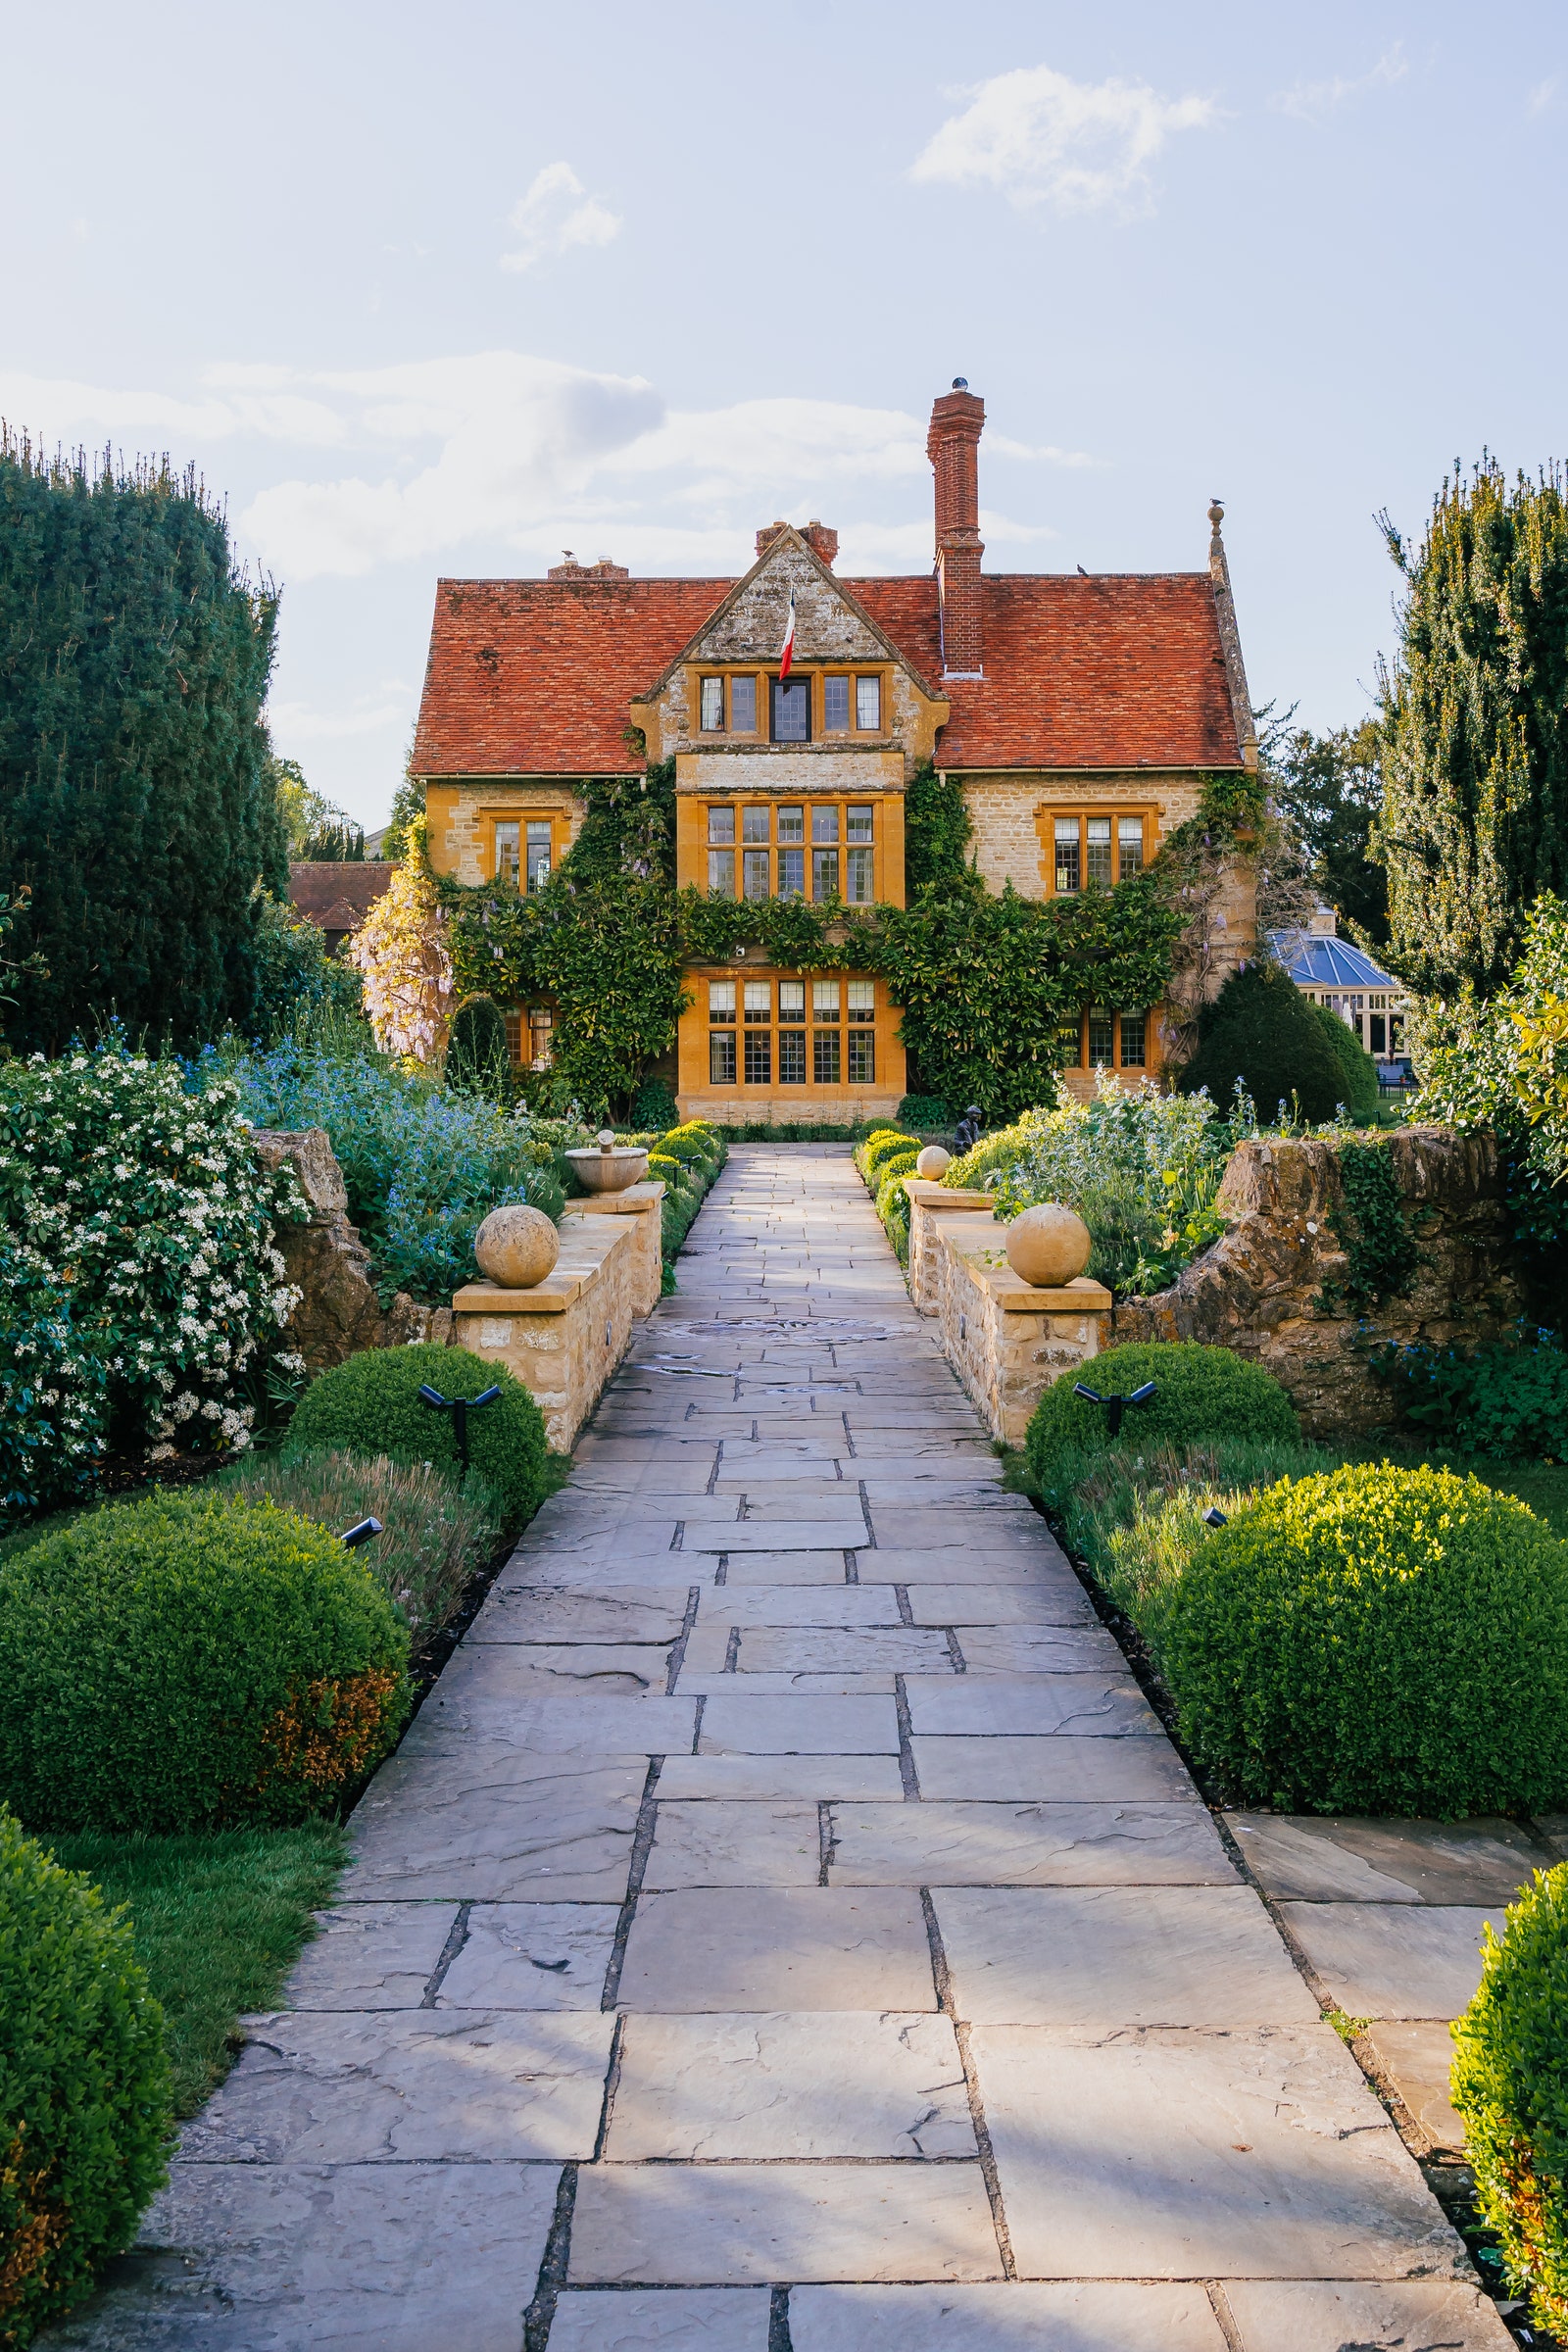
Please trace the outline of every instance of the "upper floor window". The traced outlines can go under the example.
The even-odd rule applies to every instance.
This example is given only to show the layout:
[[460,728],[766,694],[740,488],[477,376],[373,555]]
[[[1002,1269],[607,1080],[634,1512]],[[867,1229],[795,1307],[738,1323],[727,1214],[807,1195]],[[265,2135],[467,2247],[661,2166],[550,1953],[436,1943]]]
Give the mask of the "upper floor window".
[[496,878],[505,879],[525,890],[538,890],[549,880],[553,863],[553,828],[549,818],[496,822],[495,832]]
[[846,675],[827,674],[823,681],[823,730],[830,732],[847,731],[850,723],[850,678]]
[[1089,885],[1107,888],[1143,870],[1145,862],[1145,818],[1140,814],[1086,812],[1054,816],[1051,821],[1051,883],[1054,895],[1072,894]]
[[877,732],[881,729],[882,682],[879,675],[824,674],[822,682],[822,721],[824,732],[849,732],[853,723],[855,730],[861,732]]
[[874,676],[858,676],[856,681],[857,726],[860,731],[879,731],[881,724],[881,679]]
[[700,680],[700,727],[703,732],[756,733],[757,679],[752,675],[707,675]]
[[1150,1015],[1147,1008],[1116,1010],[1097,1005],[1064,1019],[1058,1031],[1058,1041],[1066,1067],[1122,1069],[1142,1073],[1148,1067]]
[[810,740],[810,686],[808,678],[782,680],[770,679],[772,739],[778,742],[805,742]]

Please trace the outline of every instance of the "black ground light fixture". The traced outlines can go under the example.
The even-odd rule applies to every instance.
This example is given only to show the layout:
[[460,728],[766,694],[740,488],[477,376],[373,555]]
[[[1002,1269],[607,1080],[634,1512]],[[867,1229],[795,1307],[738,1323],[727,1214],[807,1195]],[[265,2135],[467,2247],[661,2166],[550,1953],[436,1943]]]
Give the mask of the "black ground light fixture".
[[1211,1506],[1202,1515],[1202,1523],[1213,1529],[1218,1529],[1228,1524],[1227,1516],[1215,1506]]
[[339,1539],[345,1548],[352,1549],[384,1533],[383,1523],[373,1516],[368,1516],[345,1530]]
[[501,1386],[494,1385],[473,1398],[448,1398],[428,1384],[421,1384],[417,1392],[420,1401],[433,1410],[449,1411],[453,1413],[456,1445],[460,1462],[465,1473],[470,1468],[467,1436],[467,1414],[497,1400],[502,1395]]
[[1102,1396],[1082,1382],[1075,1383],[1073,1394],[1102,1406],[1106,1413],[1107,1433],[1112,1440],[1119,1434],[1125,1409],[1130,1405],[1145,1405],[1154,1395],[1157,1383],[1150,1381],[1128,1395]]

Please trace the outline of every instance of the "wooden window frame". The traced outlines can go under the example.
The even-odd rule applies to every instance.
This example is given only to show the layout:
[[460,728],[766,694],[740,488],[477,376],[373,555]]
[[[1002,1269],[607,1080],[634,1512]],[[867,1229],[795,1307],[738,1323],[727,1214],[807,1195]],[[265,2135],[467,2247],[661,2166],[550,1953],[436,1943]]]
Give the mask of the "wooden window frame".
[[[1080,897],[1088,886],[1088,819],[1108,818],[1111,827],[1110,842],[1115,871],[1113,886],[1120,880],[1120,828],[1123,820],[1137,819],[1142,824],[1143,861],[1140,871],[1147,869],[1158,845],[1158,813],[1153,808],[1140,804],[1072,802],[1063,804],[1045,804],[1036,808],[1036,822],[1041,842],[1041,871],[1047,897]],[[1055,878],[1055,823],[1062,819],[1076,819],[1078,824],[1080,884],[1077,891],[1057,893]]]
[[[1064,1070],[1092,1075],[1095,1070],[1105,1067],[1120,1075],[1124,1069],[1140,1075],[1154,1075],[1162,1065],[1156,1057],[1157,1035],[1155,1023],[1158,1006],[1152,1004],[1147,1006],[1080,1007],[1077,1017],[1077,1057],[1059,1066]],[[1108,1009],[1112,1031],[1112,1057],[1108,1063],[1090,1062],[1088,1025],[1092,1009],[1103,1013]],[[1123,1011],[1142,1014],[1145,1026],[1144,1060],[1131,1064],[1123,1063],[1122,1026]],[[1058,1035],[1067,1027],[1064,1020],[1058,1026]]]

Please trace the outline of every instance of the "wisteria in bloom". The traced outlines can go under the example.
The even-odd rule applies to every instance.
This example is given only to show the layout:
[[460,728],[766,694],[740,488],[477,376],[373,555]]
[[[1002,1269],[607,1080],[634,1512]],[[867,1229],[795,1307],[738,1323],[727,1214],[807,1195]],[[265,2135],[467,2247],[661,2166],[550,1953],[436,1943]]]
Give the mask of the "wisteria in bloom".
[[291,1169],[268,1171],[255,1158],[232,1080],[220,1079],[191,1094],[178,1061],[148,1059],[115,1038],[97,1051],[0,1064],[0,1219],[14,1251],[0,1286],[0,1356],[13,1357],[19,1333],[53,1329],[74,1373],[60,1389],[53,1407],[60,1454],[100,1446],[112,1427],[117,1443],[168,1452],[175,1444],[234,1451],[247,1445],[255,1408],[243,1396],[248,1373],[278,1356],[298,1292],[288,1285],[275,1228],[309,1213]]
[[453,1009],[453,966],[436,888],[425,861],[423,824],[411,827],[409,853],[355,935],[347,954],[363,974],[364,1007],[380,1050],[416,1066],[434,1069],[443,1061]]

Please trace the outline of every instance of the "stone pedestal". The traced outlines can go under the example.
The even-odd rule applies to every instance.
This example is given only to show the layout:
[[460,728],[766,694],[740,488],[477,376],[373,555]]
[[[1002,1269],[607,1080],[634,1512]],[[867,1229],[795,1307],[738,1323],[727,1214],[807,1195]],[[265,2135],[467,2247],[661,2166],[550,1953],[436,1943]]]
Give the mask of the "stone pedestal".
[[923,1221],[923,1277],[942,1330],[942,1348],[996,1438],[1020,1446],[1040,1396],[1060,1376],[1098,1354],[1112,1306],[1111,1293],[1100,1283],[1082,1279],[1061,1289],[1036,1289],[1021,1280],[1004,1258],[1005,1226],[974,1206],[942,1216],[925,1203],[910,1222]]
[[646,1179],[619,1192],[588,1196],[569,1202],[562,1228],[574,1216],[616,1217],[635,1220],[633,1227],[636,1266],[634,1314],[639,1321],[651,1313],[662,1296],[662,1204],[665,1190],[662,1180]]
[[[543,1411],[551,1448],[567,1452],[628,1345],[633,1324],[647,1315],[659,1295],[659,1211],[663,1186],[654,1183],[579,1205],[588,1213],[564,1215],[561,1225],[561,1253],[553,1273],[529,1291],[507,1290],[483,1281],[466,1286],[453,1298],[454,1342],[481,1356],[502,1363],[528,1388]],[[653,1252],[650,1296],[649,1247]]]

